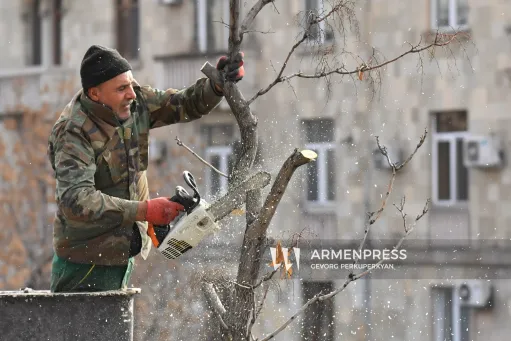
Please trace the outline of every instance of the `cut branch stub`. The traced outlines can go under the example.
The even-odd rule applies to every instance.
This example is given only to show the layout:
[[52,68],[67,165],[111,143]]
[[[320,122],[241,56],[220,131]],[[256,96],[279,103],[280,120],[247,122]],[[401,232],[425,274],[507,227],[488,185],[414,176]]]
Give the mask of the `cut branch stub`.
[[303,157],[307,160],[309,160],[305,162],[315,161],[317,158],[317,153],[311,150],[303,150],[300,152]]
[[264,234],[273,216],[289,182],[296,169],[303,165],[316,160],[317,154],[311,150],[305,150],[299,151],[295,149],[294,153],[286,160],[278,174],[272,187],[266,199],[262,209],[257,219],[248,231],[248,238],[257,238]]

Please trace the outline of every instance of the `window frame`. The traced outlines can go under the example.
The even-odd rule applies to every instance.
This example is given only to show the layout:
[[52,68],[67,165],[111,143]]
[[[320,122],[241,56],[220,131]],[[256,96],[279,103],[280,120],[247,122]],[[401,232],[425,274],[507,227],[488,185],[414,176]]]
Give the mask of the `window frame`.
[[[335,334],[336,325],[335,312],[335,304],[333,300],[326,300],[315,306],[309,311],[309,319],[303,323],[301,327],[302,329],[300,340],[308,340],[312,338],[319,337],[323,340],[327,340],[328,341],[336,339]],[[319,293],[332,291],[335,287],[335,283],[333,281],[305,280],[301,282],[301,297],[304,304]],[[314,317],[315,313],[319,315],[315,316]],[[319,327],[319,329],[314,328]]]
[[[196,0],[196,16],[195,20],[197,20],[196,27],[197,25],[197,47],[200,52],[205,52],[218,50],[218,48],[227,49],[228,47],[228,39],[222,39],[220,44],[214,36],[212,41],[210,41],[210,35],[215,33],[213,28],[208,23],[208,0]],[[222,8],[222,18],[224,22],[230,21],[229,0],[222,0],[221,4]],[[221,38],[229,37],[229,27],[227,26],[223,28],[225,37]],[[208,31],[212,29],[212,33]],[[211,42],[213,46],[209,46]]]
[[[141,0],[116,0],[115,4],[116,26],[115,34],[116,40],[116,47],[120,54],[125,58],[132,61],[138,61],[140,58],[140,35],[141,29],[140,12]],[[136,29],[135,35],[129,35],[134,39],[124,39],[128,33]],[[135,11],[137,18],[135,23],[125,19],[133,19],[133,15],[132,11]],[[127,16],[127,18],[122,18],[123,14]],[[133,43],[129,41],[134,40]]]
[[[432,162],[432,199],[434,205],[444,207],[461,207],[468,206],[470,195],[467,200],[463,200],[457,199],[458,195],[457,180],[458,176],[457,171],[458,171],[456,163],[458,159],[457,156],[456,143],[457,139],[464,139],[469,136],[469,131],[437,132],[437,124],[436,115],[433,115],[432,121],[433,127],[432,132],[432,150],[431,154]],[[449,200],[443,200],[439,199],[438,187],[439,185],[438,162],[438,146],[440,142],[448,142],[450,155],[449,162],[449,174],[450,196]],[[467,182],[467,186],[469,186],[470,181],[468,178]],[[441,114],[441,111],[437,112]]]
[[206,0],[197,0],[197,39],[198,47],[199,51],[204,52],[208,50],[208,36],[207,13],[207,9]]
[[[217,145],[213,146],[207,146],[205,149],[205,160],[211,164],[212,158],[214,156],[220,156],[220,166],[218,169],[223,173],[229,175],[229,158],[233,152],[232,146],[226,145]],[[218,175],[220,180],[220,189],[218,193],[214,193],[211,191],[212,187],[211,176],[214,171],[210,167],[206,167],[205,176],[205,182],[207,197],[216,197],[222,195],[226,193],[228,189],[228,180],[225,176]]]
[[438,16],[437,12],[438,4],[438,0],[431,0],[430,4],[431,16],[430,14],[431,21],[431,25],[432,29],[437,29],[442,32],[446,32],[454,30],[468,30],[470,24],[458,25],[457,24],[459,8],[458,5],[458,0],[449,0],[448,26],[437,26]]
[[26,63],[29,66],[43,66],[43,18],[41,14],[41,8],[43,4],[41,0],[35,0],[30,2],[28,6],[28,21],[27,34],[29,38],[30,46],[28,47]]
[[[319,44],[329,44],[333,42],[334,40],[333,35],[333,33],[331,37],[327,39],[328,36],[325,24],[327,20],[324,20],[317,24],[318,26],[319,24]],[[325,11],[325,7],[324,0],[310,0],[316,2],[316,4],[315,8],[317,9],[317,13],[320,14],[324,12]],[[307,16],[307,1],[309,0],[303,0],[304,8],[304,15]],[[309,37],[307,39],[308,42],[313,42],[318,38]]]
[[[327,189],[328,185],[328,167],[327,165],[328,151],[332,150],[335,154],[335,143],[331,142],[315,142],[313,143],[306,143],[305,148],[313,150],[317,153],[316,166],[317,164],[318,199],[316,200],[309,200],[307,194],[309,190],[309,186],[308,181],[306,186],[307,190],[305,197],[305,201],[309,204],[331,204],[336,202],[336,194],[333,200],[328,200],[328,193]],[[334,173],[334,178],[336,175]]]
[[[467,318],[470,326],[471,313],[471,309],[468,307],[461,306],[457,286],[434,286],[432,289],[432,296],[437,298],[441,296],[436,294],[446,290],[450,291],[451,307],[451,317],[450,321],[452,322],[452,341],[462,341],[462,323],[461,321],[462,309],[468,309]],[[435,323],[433,326],[433,340],[443,340],[442,336],[444,329],[443,329],[446,319],[444,314],[445,310],[439,310],[443,313],[438,314],[438,309],[440,306],[435,304],[436,301],[433,301],[432,308],[432,318]],[[466,332],[469,334],[467,339],[470,339],[470,329]]]
[[63,8],[63,0],[53,0],[52,5],[52,61],[53,65],[62,65],[62,30]]

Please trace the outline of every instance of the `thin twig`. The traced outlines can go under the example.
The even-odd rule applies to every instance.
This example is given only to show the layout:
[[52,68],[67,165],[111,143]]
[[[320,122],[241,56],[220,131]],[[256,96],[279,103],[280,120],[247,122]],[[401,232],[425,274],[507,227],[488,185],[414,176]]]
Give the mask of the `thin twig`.
[[243,33],[253,33],[268,34],[272,34],[276,32],[274,31],[269,30],[265,32],[266,31],[252,30],[248,30]]
[[265,282],[271,279],[276,272],[283,266],[284,266],[284,263],[282,263],[281,266],[276,269],[270,273],[268,273],[255,285],[252,287],[255,289]]
[[275,0],[259,0],[249,11],[241,24],[240,29],[240,33],[239,40],[242,41],[244,33],[246,33],[248,29],[251,25],[257,15],[262,9],[264,6],[271,2],[272,4]]
[[229,176],[225,174],[213,166],[205,160],[202,158],[190,148],[183,143],[177,136],[175,139],[176,140],[178,145],[183,147],[189,151],[193,155],[203,163],[209,167],[218,174],[227,178],[229,178]]
[[263,341],[267,341],[274,338],[275,336],[283,330],[290,324],[309,307],[309,306],[318,301],[322,301],[326,299],[325,297],[331,295],[330,297],[334,296],[346,288],[349,283],[354,280],[350,279],[347,279],[342,286],[333,292],[329,294],[325,295],[316,295],[302,306],[299,310],[284,323],[273,332],[260,340]]
[[[282,82],[286,80],[282,75],[288,63],[291,56],[298,47],[306,40],[310,37],[310,31],[313,26],[318,24],[324,21],[343,7],[345,3],[341,3],[336,5],[326,14],[321,17],[316,17],[309,21],[300,40],[293,45],[286,58],[280,71],[277,76],[274,80],[267,88],[259,90],[247,103],[249,105],[258,97],[266,93],[274,86],[278,83]],[[290,77],[286,79],[292,78]]]
[[400,59],[409,54],[415,53],[419,53],[429,49],[433,47],[441,47],[445,46],[449,44],[454,40],[455,36],[453,36],[450,40],[440,43],[432,43],[422,47],[419,47],[419,45],[414,46],[409,50],[392,59],[373,66],[369,66],[364,64],[351,71],[342,71],[343,68],[338,68],[328,71],[324,71],[319,73],[313,74],[308,74],[298,73],[292,74],[288,76],[282,77],[282,81],[292,78],[296,77],[305,78],[319,78],[327,76],[333,74],[346,75],[353,74],[357,74],[361,71],[365,72],[370,71],[381,68]]
[[402,163],[398,166],[396,166],[396,170],[398,171],[399,170],[407,164],[413,157],[424,142],[426,138],[428,133],[426,128],[423,135],[421,136],[420,140],[412,154],[410,154],[408,158]]
[[247,101],[248,105],[249,105],[258,97],[268,92],[272,87],[278,83],[283,81],[282,76],[283,73],[291,56],[296,49],[297,48],[307,39],[308,35],[307,31],[298,42],[293,45],[286,58],[280,71],[277,76],[274,80],[266,89],[262,89],[257,92],[252,98]]
[[[310,79],[321,78],[336,74],[341,75],[359,75],[360,73],[367,72],[381,68],[402,58],[409,54],[416,53],[418,54],[433,47],[441,47],[446,46],[456,39],[456,33],[446,41],[440,42],[436,40],[434,42],[420,48],[420,43],[394,58],[372,66],[365,63],[363,63],[354,70],[347,71],[344,65],[343,66],[330,70],[324,70],[311,74],[307,74],[300,72],[294,73],[286,76],[282,76],[284,70],[291,55],[300,44],[308,37],[307,30],[302,37],[292,48],[287,57],[281,70],[276,78],[265,88],[258,91],[247,103],[251,103],[260,96],[266,93],[277,84],[281,82],[288,81],[293,78],[297,77]],[[324,18],[323,16],[322,18],[316,22],[321,22]]]
[[[427,136],[427,128],[424,133],[420,138],[419,142],[414,150],[404,162],[399,165],[397,165],[391,161],[386,148],[380,144],[378,135],[376,138],[377,144],[381,153],[385,156],[388,163],[392,169],[392,174],[389,182],[387,191],[383,199],[379,208],[376,212],[370,212],[364,228],[364,236],[358,248],[358,252],[360,252],[364,246],[370,231],[371,226],[379,219],[384,210],[386,206],[387,201],[393,189],[393,185],[396,177],[397,172],[409,163],[418,150],[423,144]],[[353,264],[357,264],[359,259],[355,259]],[[376,216],[373,218],[374,214]]]
[[[257,33],[266,34],[275,33],[275,31],[271,31],[269,28],[268,31],[251,30],[247,30],[242,33]],[[225,28],[229,28],[230,26],[230,25],[222,20],[214,20],[211,22],[216,23],[221,23]]]
[[229,280],[228,282],[235,285],[245,289],[252,290],[253,290],[253,286],[252,286],[241,284],[237,282]]
[[407,214],[404,211],[405,199],[406,201],[406,199],[404,195],[401,201],[399,208],[395,203],[393,204],[400,213],[402,217],[403,221],[404,229],[405,233],[409,231],[407,231],[406,218]]
[[[430,199],[429,198],[426,202],[422,212],[415,218],[413,223],[409,226],[404,229],[407,231],[399,241],[393,248],[393,250],[399,250],[400,247],[404,241],[408,236],[414,230],[417,223],[429,210]],[[353,277],[353,280],[356,280],[366,275],[371,272],[372,272],[372,268],[367,270]],[[383,263],[383,262],[387,260],[383,258],[381,260],[376,263],[375,264],[373,268]]]
[[291,56],[298,47],[309,37],[309,33],[312,26],[317,24],[325,20],[337,10],[339,5],[337,5],[328,13],[325,16],[311,20],[309,22],[300,40],[293,45],[286,58],[280,71],[275,79],[266,89],[262,89],[257,92],[251,99],[247,101],[248,105],[249,105],[258,97],[268,92],[272,87],[278,83],[283,81],[282,75],[288,63]]

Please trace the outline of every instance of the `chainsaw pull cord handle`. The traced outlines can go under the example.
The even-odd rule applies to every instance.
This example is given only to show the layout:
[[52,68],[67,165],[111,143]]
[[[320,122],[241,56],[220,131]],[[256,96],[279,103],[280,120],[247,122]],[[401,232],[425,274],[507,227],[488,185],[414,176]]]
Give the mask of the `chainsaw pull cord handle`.
[[156,235],[153,224],[152,223],[148,223],[148,229],[147,233],[151,239],[152,242],[155,247],[159,247],[160,243],[156,236]]

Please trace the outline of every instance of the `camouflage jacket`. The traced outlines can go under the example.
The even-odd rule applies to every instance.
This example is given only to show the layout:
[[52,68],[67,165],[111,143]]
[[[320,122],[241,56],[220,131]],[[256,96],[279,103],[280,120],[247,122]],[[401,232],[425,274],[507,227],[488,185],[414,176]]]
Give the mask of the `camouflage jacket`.
[[[56,180],[56,200],[58,207],[54,221],[54,248],[57,255],[75,263],[93,263],[99,265],[127,265],[132,232],[139,201],[148,197],[147,181],[145,174],[148,164],[148,141],[150,129],[181,122],[189,122],[209,113],[222,99],[212,91],[208,78],[201,78],[194,85],[179,91],[170,89],[163,91],[133,83],[136,99],[132,105],[130,118],[121,124],[110,109],[89,99],[82,91],[78,92],[66,107],[53,127],[48,144],[48,154]],[[137,222],[142,236],[142,257],[147,257],[151,243],[147,235],[147,222]]]

